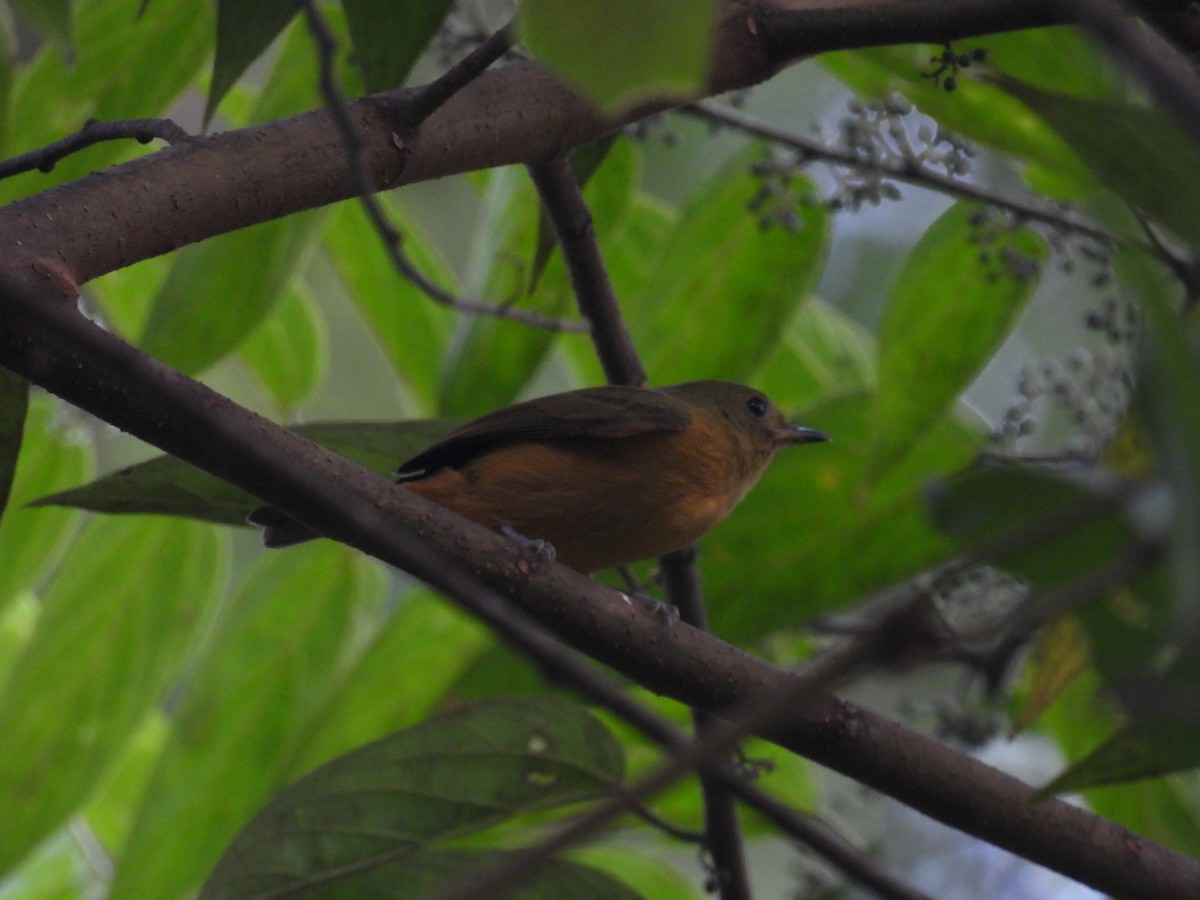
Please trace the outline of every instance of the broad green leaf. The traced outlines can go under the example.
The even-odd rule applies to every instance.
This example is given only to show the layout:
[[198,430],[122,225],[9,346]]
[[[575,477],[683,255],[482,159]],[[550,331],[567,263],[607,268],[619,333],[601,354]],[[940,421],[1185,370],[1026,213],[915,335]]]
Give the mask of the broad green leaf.
[[[80,128],[89,119],[124,119],[164,115],[172,102],[189,86],[211,51],[212,13],[208,0],[178,0],[155,4],[139,17],[135,4],[98,0],[82,0],[75,4],[76,61],[66,66],[56,49],[44,46],[32,61],[20,71],[13,88],[4,157],[46,145]],[[60,161],[52,173],[31,172],[0,183],[0,200],[5,201],[83,176],[120,160],[146,154],[147,149],[132,141],[107,141]]]
[[5,828],[0,830],[0,870],[8,870],[85,801],[96,782],[129,739],[133,728],[174,677],[221,590],[227,561],[224,543],[213,530],[197,524],[146,521],[95,522],[81,535],[47,591],[43,614],[0,694],[0,726],[7,746],[0,763],[0,804],[7,810]]
[[[495,303],[521,298],[515,306],[556,317],[575,318],[573,294],[561,255],[551,258],[534,291],[527,295],[529,280],[528,262],[535,252],[539,205],[533,187],[523,172],[512,169],[493,172],[477,233],[468,287],[482,285],[481,295]],[[463,334],[442,385],[442,412],[461,416],[482,414],[512,402],[546,358],[557,338],[554,333],[515,322],[477,317],[462,324]],[[584,189],[584,197],[592,213],[600,246],[624,226],[640,180],[640,156],[624,142],[618,142]]]
[[[647,193],[639,193],[634,198],[624,224],[606,239],[603,245],[606,266],[617,297],[627,318],[633,317],[638,312],[629,299],[639,295],[662,259],[662,252],[678,219],[674,211]],[[559,346],[568,355],[583,384],[592,385],[605,383],[605,375],[596,355],[595,345],[588,334],[567,334],[560,337]]]
[[[313,735],[292,772],[296,776],[352,748],[377,739],[395,729],[411,726],[445,700],[447,690],[492,642],[489,632],[473,618],[439,596],[422,590],[406,597],[329,699],[325,712],[313,726]],[[397,671],[406,673],[402,683],[397,683]]]
[[828,214],[821,206],[806,206],[800,211],[801,223],[795,231],[776,227],[764,230],[747,206],[759,187],[744,158],[737,159],[712,178],[685,209],[664,248],[645,248],[656,259],[648,281],[625,298],[631,330],[654,385],[711,377],[743,382],[771,352],[793,312],[803,302],[821,274],[828,242]]
[[526,0],[520,6],[522,39],[536,57],[565,77],[601,108],[611,112],[651,98],[696,96],[701,91],[708,68],[715,14],[711,5],[679,0]]
[[1034,587],[1060,587],[1096,572],[1114,560],[1139,537],[1140,500],[1144,495],[1106,473],[1095,471],[1066,476],[1014,464],[1007,467],[976,467],[938,485],[930,494],[932,513],[936,525],[961,543],[963,549],[998,565]]
[[300,748],[300,738],[329,695],[333,676],[356,607],[376,602],[384,586],[376,564],[340,546],[322,542],[300,552],[263,555],[251,569],[190,679],[173,715],[172,731],[146,792],[111,887],[112,898],[171,897],[186,891],[200,882],[232,835],[284,780]]
[[248,336],[241,348],[242,357],[279,406],[285,409],[293,409],[323,382],[328,362],[328,343],[324,319],[307,285],[302,282],[293,282],[284,291],[275,311]]
[[1038,797],[1077,791],[1085,788],[1122,783],[1160,776],[1200,766],[1200,724],[1188,722],[1170,722],[1155,721],[1137,723],[1122,730],[1038,791]]
[[142,333],[154,299],[168,276],[174,259],[170,256],[157,256],[106,274],[88,283],[85,289],[87,296],[94,297],[103,315],[105,323],[121,335],[132,335]]
[[452,4],[451,0],[406,0],[402,2],[380,3],[373,0],[342,0],[354,47],[354,54],[362,71],[367,92],[387,91],[401,85],[437,30]]
[[74,54],[72,31],[72,0],[11,0],[12,4],[21,16],[43,33],[54,44],[57,51],[65,58],[70,59]]
[[17,463],[10,500],[10,506],[0,523],[0,547],[4,548],[0,558],[0,610],[21,590],[34,587],[43,573],[51,570],[73,535],[78,513],[66,510],[31,510],[24,506],[33,499],[87,477],[93,468],[91,454],[87,447],[68,439],[54,421],[54,402],[44,397],[34,397],[30,405],[24,430],[22,453]]
[[1048,255],[1044,241],[1026,228],[984,237],[972,222],[980,207],[962,202],[949,209],[927,231],[912,252],[887,303],[878,328],[879,343],[878,380],[870,478],[876,478],[903,457],[916,440],[945,414],[1004,340],[1035,287],[1040,264]]
[[225,95],[253,61],[257,59],[283,30],[302,6],[301,0],[219,0],[217,18],[217,42],[211,83],[203,120],[208,122]]
[[1134,290],[1149,332],[1135,402],[1155,467],[1169,484],[1174,518],[1170,534],[1168,557],[1170,584],[1164,591],[1174,619],[1175,641],[1192,642],[1200,635],[1200,558],[1195,551],[1200,541],[1200,508],[1192,504],[1200,504],[1200,407],[1195,401],[1196,378],[1200,378],[1200,357],[1184,323],[1172,309],[1173,291],[1157,285],[1152,263],[1127,251],[1118,257],[1121,279]]
[[[188,374],[196,374],[234,350],[267,315],[291,280],[303,271],[329,216],[329,210],[313,210],[218,236],[179,253],[164,286],[158,291],[139,343],[147,353]],[[293,27],[289,31],[253,114],[254,120],[270,120],[312,107],[319,101],[311,68],[311,40],[303,27]]]
[[[924,75],[934,68],[929,61],[936,49],[928,45],[904,45],[831,53],[820,56],[822,64],[853,90],[870,97],[886,99],[899,92],[945,128],[1013,156],[1043,173],[1052,173],[1052,179],[1040,178],[1041,185],[1063,199],[1078,199],[1089,195],[1096,190],[1096,181],[1082,161],[1048,123],[994,85],[969,77],[959,77],[954,92],[947,92]],[[1013,42],[995,64],[1006,72],[1011,64],[1028,56],[1039,58],[1044,67],[1050,48],[1042,41],[1035,50]],[[1070,77],[1067,72],[1083,71],[1093,66],[1094,52],[1088,51],[1088,59],[1075,67],[1069,61],[1072,47],[1077,52],[1082,41],[1064,39],[1067,56],[1059,56],[1054,64],[1061,79]],[[1030,69],[1016,74],[1037,77]],[[1090,83],[1087,89],[1094,91],[1097,87]]]
[[[144,513],[181,516],[225,524],[242,525],[250,511],[262,503],[239,489],[172,456],[161,456],[105,476],[90,484],[37,499],[32,506],[71,506],[106,513]],[[447,432],[454,423],[444,420],[423,420],[394,423],[313,423],[296,427],[296,432],[380,474],[392,474],[397,466]]]
[[1047,625],[1037,640],[1032,673],[1028,692],[1020,709],[1013,719],[1012,729],[1014,733],[1025,729],[1034,723],[1072,681],[1086,669],[1091,657],[1088,640],[1077,619],[1071,616],[1062,616]]
[[180,252],[166,282],[158,294],[138,344],[149,354],[184,373],[197,374],[232,351],[264,320],[291,279],[301,272],[327,219],[326,211],[311,211],[218,236]]
[[0,522],[10,499],[16,469],[21,450],[23,435],[29,400],[29,382],[22,377],[4,368],[0,373]]
[[133,823],[140,800],[155,769],[169,733],[169,719],[160,707],[151,711],[134,731],[124,750],[96,787],[87,805],[81,812],[82,819],[95,839],[112,858],[119,858]]
[[0,881],[0,900],[85,900],[89,888],[100,895],[104,889],[99,877],[87,878],[89,864],[85,853],[78,840],[64,828],[44,842],[24,860],[22,865]]
[[205,884],[203,898],[229,898],[304,890],[338,883],[339,873],[359,872],[388,862],[391,874],[407,882],[405,857],[444,841],[502,822],[520,813],[604,796],[623,773],[622,749],[597,720],[574,702],[545,697],[500,700],[469,705],[427,720],[333,760],[282,790],[236,837]]
[[684,873],[657,854],[647,851],[646,842],[633,846],[625,846],[614,843],[592,844],[580,848],[573,854],[573,858],[610,874],[626,884],[640,896],[648,898],[671,898],[675,900],[707,900],[712,897],[686,877]]
[[749,382],[771,397],[780,408],[788,410],[803,410],[839,396],[875,390],[875,339],[868,330],[827,302],[814,297],[800,307],[784,327],[781,337]]
[[933,477],[956,471],[968,462],[982,441],[949,415],[926,433],[906,458],[875,484],[866,484],[871,395],[841,397],[806,412],[801,422],[831,435],[832,443],[790,448],[778,454],[757,486],[727,520],[702,539],[700,559],[713,632],[734,642],[756,639],[781,628],[793,627],[874,590],[911,576],[950,554],[953,545],[929,524],[922,490]]
[[[1084,791],[1084,799],[1094,811],[1152,840],[1160,841],[1188,855],[1200,855],[1200,808],[1196,801],[1196,778],[1194,774],[1169,776],[1141,782],[1135,786],[1122,785],[1090,788]],[[1081,759],[1110,737],[1119,725],[1094,672],[1089,671],[1070,685],[1039,721],[1039,728],[1044,729],[1056,740],[1069,759]]]
[[[358,900],[365,897],[393,900],[422,900],[440,895],[471,873],[502,862],[506,854],[498,851],[460,850],[414,852],[399,862],[384,862],[361,873],[349,874],[331,885],[318,885],[318,895],[325,900]],[[564,897],[573,900],[636,900],[640,897],[619,880],[573,861],[552,859],[535,874],[531,874],[503,894],[505,900],[557,900]],[[214,893],[205,892],[201,898],[221,898],[225,900],[249,895],[221,891]]]
[[[376,229],[369,221],[358,202],[339,203],[332,221],[323,238],[323,247],[392,366],[427,411],[436,411],[442,360],[456,314],[433,301],[397,271]],[[460,287],[448,266],[406,217],[393,197],[376,195],[394,225],[404,236],[403,250],[422,274],[448,291],[457,292]]]
[[1191,244],[1200,244],[1200,224],[1194,211],[1200,206],[1200,187],[1193,176],[1200,166],[1200,149],[1193,138],[1174,119],[1160,109],[1107,100],[1086,99],[1057,91],[1045,90],[1011,78],[1001,78],[996,83],[1047,121],[1089,166],[1097,179],[1129,204],[1166,225]]

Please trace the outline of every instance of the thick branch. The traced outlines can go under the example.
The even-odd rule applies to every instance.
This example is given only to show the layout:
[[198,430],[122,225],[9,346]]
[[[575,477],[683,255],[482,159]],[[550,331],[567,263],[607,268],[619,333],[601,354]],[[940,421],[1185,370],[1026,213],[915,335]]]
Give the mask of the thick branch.
[[[248,491],[306,523],[325,522],[330,535],[374,554],[387,544],[380,521],[394,522],[391,532],[419,533],[455,565],[507,594],[566,641],[650,689],[691,706],[721,712],[787,687],[794,678],[737,648],[679,622],[670,630],[639,606],[626,604],[619,594],[563,566],[533,565],[507,540],[458,517],[253,414],[198,383],[164,367],[80,315],[68,298],[50,299],[29,289],[38,278],[0,284],[0,363],[84,409]],[[882,791],[935,818],[1107,892],[1127,897],[1188,898],[1200,893],[1200,864],[1080,809],[1054,799],[1031,806],[1032,788],[975,760],[852,704],[821,694],[758,730],[763,737]],[[426,561],[416,573],[441,583],[448,573]]]
[[[0,257],[13,265],[34,266],[77,285],[105,273],[206,238],[355,196],[340,131],[325,110],[249,128],[196,139],[12,204],[0,210]],[[399,91],[357,101],[350,106],[364,141],[366,170],[378,190],[499,165],[542,162],[613,131],[621,122],[605,119],[537,64],[523,63],[485,74],[461,89],[425,121],[418,90]],[[1045,25],[1062,19],[1057,7],[1042,0],[951,0],[929,4],[910,0],[723,0],[707,95],[754,84],[801,57],[828,50],[907,41],[940,42],[987,32]],[[1183,0],[1159,0],[1142,8],[1177,11],[1189,5]],[[627,114],[630,120],[673,104],[663,100]]]

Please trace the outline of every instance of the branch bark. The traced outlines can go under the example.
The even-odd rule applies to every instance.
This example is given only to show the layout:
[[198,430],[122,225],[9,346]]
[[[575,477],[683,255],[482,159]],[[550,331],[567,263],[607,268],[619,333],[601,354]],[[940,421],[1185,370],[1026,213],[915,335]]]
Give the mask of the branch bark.
[[[193,140],[0,208],[0,255],[10,273],[19,268],[78,285],[106,273],[222,233],[354,197],[357,190],[347,164],[342,134],[329,113],[321,110],[273,122]],[[606,119],[537,63],[519,63],[483,75],[460,90],[426,120],[419,89],[402,90],[355,101],[349,106],[364,143],[364,165],[372,183],[380,190],[484,168],[543,162],[615,130],[623,124],[674,104],[666,100],[631,111],[620,120]],[[909,41],[942,42],[979,34],[1066,22],[1059,6],[1036,0],[955,0],[933,3],[893,0],[722,0],[707,95],[756,84],[799,58],[830,50]],[[1158,0],[1141,4],[1152,12],[1186,9],[1187,0]]]
[[[266,420],[192,380],[160,364],[83,317],[67,298],[40,293],[41,275],[20,280],[0,279],[0,363],[83,409],[246,490],[315,529],[439,584],[448,576],[436,560],[445,559],[503,593],[570,644],[649,689],[689,705],[722,714],[791,689],[796,677],[682,622],[667,630],[656,615],[587,577],[559,565],[535,565],[504,538],[468,522]],[[1033,804],[1033,788],[980,762],[855,705],[823,693],[809,693],[809,701],[757,729],[760,736],[885,793],[934,818],[1106,892],[1128,898],[1194,898],[1200,891],[1200,863],[1058,799]],[[396,558],[388,534],[419,534],[433,549],[422,557]]]

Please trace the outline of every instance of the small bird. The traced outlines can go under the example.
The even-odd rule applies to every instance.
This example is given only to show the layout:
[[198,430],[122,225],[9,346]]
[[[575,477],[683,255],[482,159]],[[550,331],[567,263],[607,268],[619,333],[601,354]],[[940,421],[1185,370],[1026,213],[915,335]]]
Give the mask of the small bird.
[[[774,404],[758,391],[740,384],[710,380],[654,389],[612,386],[575,390],[518,403],[465,424],[401,465],[397,481],[405,487],[483,526],[551,545],[558,560],[586,574],[662,555],[692,543],[726,517],[755,484],[779,447],[827,440],[825,433],[788,423]],[[249,522],[264,526],[264,543],[270,547],[284,547],[316,537],[313,532],[269,506],[251,512]]]

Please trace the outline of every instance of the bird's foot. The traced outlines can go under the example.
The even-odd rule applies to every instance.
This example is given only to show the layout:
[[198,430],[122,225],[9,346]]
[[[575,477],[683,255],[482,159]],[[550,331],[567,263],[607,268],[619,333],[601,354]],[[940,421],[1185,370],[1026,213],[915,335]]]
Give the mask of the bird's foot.
[[541,539],[529,539],[510,526],[502,525],[496,529],[500,534],[518,544],[521,548],[530,552],[542,563],[553,563],[556,558],[556,552],[554,546],[548,541]]
[[669,631],[680,618],[680,614],[678,608],[672,604],[666,603],[646,593],[638,591],[631,593],[620,592],[627,604],[632,605],[635,601],[649,608],[654,615],[661,620]]

